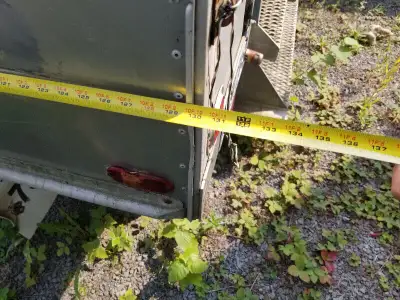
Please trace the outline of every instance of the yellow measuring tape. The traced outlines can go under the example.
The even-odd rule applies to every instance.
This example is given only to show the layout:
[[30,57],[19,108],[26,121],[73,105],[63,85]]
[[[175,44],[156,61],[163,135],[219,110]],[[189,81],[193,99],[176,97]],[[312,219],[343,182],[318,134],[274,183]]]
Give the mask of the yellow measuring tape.
[[357,132],[298,122],[231,111],[222,110],[182,103],[105,90],[46,80],[0,73],[0,92],[73,105],[157,120],[172,123],[208,129],[280,142],[359,156],[389,162],[400,164],[400,139]]

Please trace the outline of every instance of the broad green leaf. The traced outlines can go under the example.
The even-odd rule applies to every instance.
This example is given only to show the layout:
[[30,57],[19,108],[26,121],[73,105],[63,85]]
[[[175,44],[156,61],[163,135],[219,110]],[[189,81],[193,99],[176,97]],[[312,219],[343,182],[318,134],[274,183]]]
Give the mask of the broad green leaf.
[[94,240],[89,242],[84,243],[82,246],[84,250],[88,253],[92,252],[94,250],[98,247],[99,247],[100,243],[101,242],[97,239]]
[[173,218],[172,223],[179,227],[183,227],[188,225],[191,222],[187,219],[174,219]]
[[7,288],[0,288],[0,300],[7,300],[8,298],[9,289]]
[[66,255],[70,255],[70,249],[67,247],[64,248],[64,252]]
[[111,240],[111,243],[112,247],[115,247],[120,245],[121,243],[121,239],[118,237],[114,238]]
[[328,53],[329,54],[326,54],[323,60],[323,62],[326,62],[324,63],[330,66],[334,66],[336,62],[336,60],[334,56]]
[[186,277],[179,282],[180,287],[182,290],[187,289],[185,288],[191,284],[192,284],[195,286],[202,286],[203,282],[203,280],[201,274],[188,274]]
[[175,239],[178,245],[182,251],[185,251],[186,249],[195,248],[198,246],[198,243],[195,236],[192,233],[183,231],[177,231],[175,235]]
[[252,166],[257,166],[259,161],[259,159],[257,155],[253,155],[250,160],[250,164],[254,165]]
[[59,248],[57,251],[57,256],[62,256],[64,252],[63,249],[64,248]]
[[316,283],[318,282],[319,277],[313,273],[311,274],[309,274],[309,275],[311,282]]
[[101,206],[97,207],[96,209],[92,209],[90,212],[92,218],[95,219],[100,219],[106,214],[106,210],[105,207]]
[[176,233],[176,225],[171,223],[164,227],[164,228],[162,232],[162,236],[166,237],[167,238],[174,238]]
[[317,72],[315,68],[311,69],[311,70],[307,72],[307,77],[312,81],[319,87],[321,87],[322,84],[320,76]]
[[271,187],[270,187],[263,189],[264,196],[269,199],[270,198],[271,198],[277,195],[278,194],[277,190]]
[[200,221],[199,220],[195,220],[193,221],[188,223],[187,225],[187,229],[190,230],[195,233],[197,232],[201,225]]
[[310,278],[309,274],[305,271],[299,271],[299,278],[305,282],[308,283],[310,282]]
[[351,49],[349,47],[345,46],[339,46],[335,45],[331,47],[331,51],[335,56],[338,59],[345,63],[348,61],[348,57],[349,59],[352,55]]
[[258,167],[261,171],[265,170],[266,166],[266,162],[263,160],[259,160],[258,163]]
[[290,267],[289,265],[288,272],[291,276],[298,277],[299,275],[299,271],[295,265],[291,265]]
[[348,45],[349,46],[359,46],[359,42],[355,39],[350,37],[346,37],[344,40],[344,44]]
[[109,228],[114,225],[118,223],[112,218],[113,217],[109,214],[107,214],[104,218],[104,224],[105,228]]
[[33,278],[29,276],[27,276],[25,280],[25,284],[27,288],[28,288],[36,284],[36,280]]
[[242,207],[242,203],[239,201],[235,199],[232,199],[232,203],[231,204],[233,208],[240,208]]
[[46,258],[45,251],[46,247],[45,245],[41,245],[38,249],[37,256],[38,261],[42,261],[46,260]]
[[315,268],[314,271],[315,274],[320,277],[328,275],[328,273],[320,268]]
[[61,242],[56,242],[56,245],[61,248],[64,247],[65,244]]
[[124,295],[121,296],[117,299],[120,300],[136,300],[137,298],[137,296],[133,294],[133,293],[132,289],[128,289],[124,294]]
[[306,263],[306,259],[304,255],[298,255],[295,260],[295,264],[298,270],[304,270]]
[[304,85],[305,83],[304,79],[299,77],[296,77],[292,80],[295,85]]
[[189,270],[188,269],[184,264],[177,260],[178,261],[175,261],[169,266],[168,271],[168,280],[171,284],[172,283],[179,281],[183,279],[189,274]]
[[188,259],[187,264],[189,269],[191,273],[200,274],[204,272],[208,267],[208,263],[200,259],[200,257],[196,254],[192,254]]
[[276,211],[281,212],[282,212],[283,208],[282,207],[277,201],[271,200],[267,200],[266,203],[266,205],[272,214],[274,214]]
[[325,55],[320,52],[318,52],[314,53],[311,57],[311,59],[313,63],[317,63],[322,61],[324,59]]
[[27,262],[27,263],[31,264],[32,263],[32,259],[31,254],[30,243],[28,239],[23,249],[23,254]]
[[37,250],[33,247],[31,248],[30,249],[30,253],[32,257],[36,258],[37,256]]
[[100,259],[104,259],[108,258],[108,255],[104,247],[101,246],[99,247],[95,250],[95,256]]
[[295,103],[299,102],[299,98],[296,96],[292,96],[288,99],[292,102]]

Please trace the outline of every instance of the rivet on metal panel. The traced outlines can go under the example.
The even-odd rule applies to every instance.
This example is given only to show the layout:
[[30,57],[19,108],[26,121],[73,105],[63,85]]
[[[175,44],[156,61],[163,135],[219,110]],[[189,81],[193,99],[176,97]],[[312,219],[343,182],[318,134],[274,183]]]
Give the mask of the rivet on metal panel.
[[177,60],[182,58],[182,54],[178,49],[177,51],[176,49],[172,51],[171,55],[174,59],[178,59]]
[[179,168],[184,169],[186,168],[186,165],[182,163],[180,165],[179,163]]
[[179,92],[175,92],[173,95],[175,99],[180,100],[182,100],[184,98],[183,94]]
[[178,129],[179,134],[184,135],[186,134],[186,131],[183,129]]

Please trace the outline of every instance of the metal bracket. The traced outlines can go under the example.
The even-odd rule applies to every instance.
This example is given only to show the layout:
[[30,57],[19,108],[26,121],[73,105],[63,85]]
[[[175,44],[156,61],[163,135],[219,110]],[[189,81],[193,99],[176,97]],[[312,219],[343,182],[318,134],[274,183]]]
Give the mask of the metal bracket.
[[248,113],[263,113],[269,111],[277,112],[278,111],[286,112],[287,108],[279,95],[262,69],[258,66],[246,63],[244,67],[237,91],[237,99],[235,107],[235,110]]
[[253,23],[251,30],[250,38],[249,43],[249,48],[264,54],[264,59],[272,60],[272,61],[276,60],[279,52],[279,47],[269,35],[257,23]]

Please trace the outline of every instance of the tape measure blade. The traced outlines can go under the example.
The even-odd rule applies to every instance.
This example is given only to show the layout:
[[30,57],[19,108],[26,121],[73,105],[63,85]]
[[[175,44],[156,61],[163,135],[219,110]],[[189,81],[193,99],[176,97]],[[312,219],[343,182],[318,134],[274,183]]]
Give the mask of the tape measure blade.
[[233,111],[229,111],[160,99],[71,84],[43,79],[0,73],[0,92],[32,98],[101,110],[189,126],[221,131],[279,142],[300,145],[306,147],[352,155],[383,161],[400,164],[400,139],[374,135],[287,120],[277,119]]

